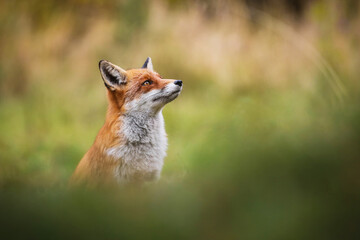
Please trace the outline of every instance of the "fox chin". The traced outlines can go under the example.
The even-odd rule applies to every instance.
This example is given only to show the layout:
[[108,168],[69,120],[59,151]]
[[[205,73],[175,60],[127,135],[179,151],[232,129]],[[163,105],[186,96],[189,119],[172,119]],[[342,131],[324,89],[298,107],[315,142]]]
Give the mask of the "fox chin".
[[178,97],[182,89],[182,80],[166,79],[162,78],[153,68],[152,60],[149,56],[142,67],[138,69],[125,70],[114,64],[104,60],[99,61],[99,68],[105,86],[107,90],[108,106],[104,125],[100,130],[92,146],[80,161],[70,181],[71,185],[83,184],[88,185],[96,185],[108,183],[114,184],[133,183],[143,183],[159,179],[167,149],[167,139],[162,112],[164,106]]

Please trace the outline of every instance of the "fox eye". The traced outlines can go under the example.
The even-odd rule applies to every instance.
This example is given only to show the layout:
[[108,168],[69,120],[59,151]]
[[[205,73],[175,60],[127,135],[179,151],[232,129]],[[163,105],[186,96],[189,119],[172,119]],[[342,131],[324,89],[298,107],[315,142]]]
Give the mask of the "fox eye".
[[147,80],[143,82],[142,85],[145,86],[151,85],[153,82],[151,80]]

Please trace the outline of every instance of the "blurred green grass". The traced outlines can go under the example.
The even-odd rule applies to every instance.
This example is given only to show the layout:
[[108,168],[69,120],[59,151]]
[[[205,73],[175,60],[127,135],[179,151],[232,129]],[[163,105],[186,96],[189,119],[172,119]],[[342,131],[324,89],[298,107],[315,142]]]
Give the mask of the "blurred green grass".
[[[290,11],[272,12],[276,5],[264,11],[249,8],[241,2],[171,1],[82,1],[72,0],[60,4],[55,1],[1,1],[0,6],[0,45],[0,73],[0,233],[3,239],[31,237],[42,239],[84,238],[89,239],[147,238],[198,239],[359,239],[360,155],[359,42],[360,18],[346,10],[352,7],[352,12],[360,7],[352,2],[314,1],[307,5],[301,19],[294,20]],[[158,183],[141,188],[125,187],[119,189],[67,190],[67,182],[78,162],[90,146],[103,123],[106,109],[105,91],[97,67],[99,59],[107,59],[125,68],[140,67],[147,56],[152,56],[155,69],[165,77],[184,80],[184,89],[179,98],[164,108],[166,128],[169,138],[169,149],[161,179]]]

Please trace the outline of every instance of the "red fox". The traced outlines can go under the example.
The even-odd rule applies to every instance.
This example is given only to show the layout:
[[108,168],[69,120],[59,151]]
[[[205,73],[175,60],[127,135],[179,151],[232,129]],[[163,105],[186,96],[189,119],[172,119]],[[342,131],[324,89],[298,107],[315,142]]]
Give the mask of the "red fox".
[[96,184],[107,183],[120,183],[153,181],[159,178],[163,165],[163,160],[166,155],[167,145],[167,137],[165,131],[162,110],[165,105],[177,98],[182,89],[182,80],[164,79],[153,70],[152,59],[148,57],[141,69],[124,70],[118,66],[104,60],[99,61],[99,68],[104,83],[107,89],[108,107],[105,123],[99,132],[92,146],[80,161],[71,179],[71,183]]

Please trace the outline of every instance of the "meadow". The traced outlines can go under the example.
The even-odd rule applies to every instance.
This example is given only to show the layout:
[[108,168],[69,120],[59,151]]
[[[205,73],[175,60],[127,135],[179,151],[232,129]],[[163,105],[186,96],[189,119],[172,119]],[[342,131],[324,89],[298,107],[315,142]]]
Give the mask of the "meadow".
[[[310,1],[299,16],[274,4],[264,8],[250,7],[242,1],[133,1],[71,0],[60,3],[56,0],[0,1],[0,239],[32,238],[41,239],[138,239],[328,239],[360,239],[360,199],[360,5],[355,1]],[[152,58],[155,70],[166,78],[181,79],[185,85],[181,95],[163,110],[169,142],[168,152],[160,181],[140,188],[132,186],[115,188],[69,190],[66,185],[77,164],[91,145],[104,121],[107,104],[106,93],[98,68],[99,60],[106,59],[126,69],[141,67],[147,56]]]

